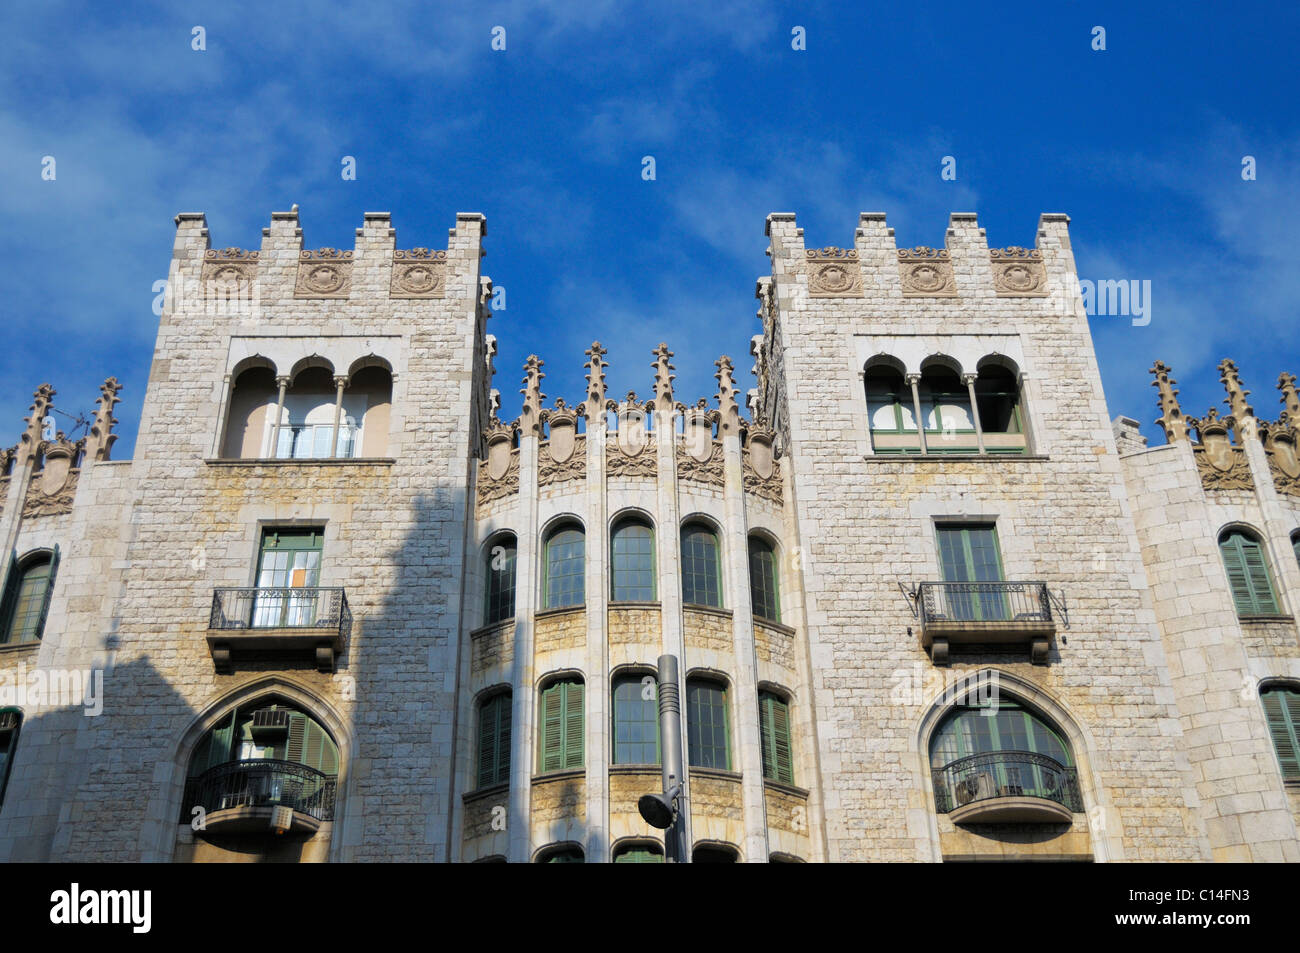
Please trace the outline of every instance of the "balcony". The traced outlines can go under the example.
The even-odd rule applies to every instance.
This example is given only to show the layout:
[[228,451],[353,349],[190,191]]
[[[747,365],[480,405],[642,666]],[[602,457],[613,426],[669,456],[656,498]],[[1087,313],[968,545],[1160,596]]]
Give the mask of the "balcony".
[[341,651],[352,620],[343,588],[241,588],[214,590],[207,640],[217,672],[232,672],[235,656],[292,655],[313,657],[320,672],[334,672],[335,655]]
[[935,771],[934,782],[937,813],[949,815],[953,823],[1069,823],[1073,814],[1084,811],[1076,771],[1047,756],[1028,751],[1001,751],[973,755],[956,760]]
[[1008,582],[923,582],[918,587],[915,597],[923,647],[927,649],[936,665],[948,664],[949,645],[1028,645],[1033,664],[1047,664],[1050,645],[1057,630],[1047,583],[1036,581],[1012,581]]
[[[187,781],[181,821],[189,824],[193,819],[193,808],[200,807],[204,810],[205,830],[212,833],[270,832],[274,820],[289,825],[283,830],[311,834],[322,824],[333,820],[337,779],[306,765],[284,760],[253,759],[218,765]],[[293,812],[288,819],[283,813],[285,807]]]

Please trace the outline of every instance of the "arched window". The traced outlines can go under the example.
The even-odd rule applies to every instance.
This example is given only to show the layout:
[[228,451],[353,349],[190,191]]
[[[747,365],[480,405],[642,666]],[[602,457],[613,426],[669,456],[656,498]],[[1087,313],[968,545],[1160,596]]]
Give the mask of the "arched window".
[[726,687],[721,682],[706,678],[688,678],[687,685],[688,762],[690,766],[726,770],[730,770],[729,742],[729,718]]
[[688,604],[712,607],[722,607],[718,544],[717,535],[707,526],[701,523],[690,523],[683,527],[681,533],[681,566],[683,594],[683,601]]
[[22,718],[21,712],[13,708],[0,709],[0,807],[3,806],[5,792],[17,747]]
[[511,746],[512,693],[508,690],[493,693],[479,704],[477,759],[477,787],[484,788],[507,782],[509,778]]
[[611,537],[611,600],[616,602],[623,601],[654,601],[656,597],[655,590],[655,564],[653,530],[646,523],[633,519],[624,519],[615,524]]
[[569,525],[554,530],[546,539],[543,587],[543,608],[552,609],[583,604],[585,597],[585,535],[580,527]]
[[504,535],[492,541],[487,550],[486,557],[487,597],[485,617],[485,623],[489,625],[513,619],[515,610],[517,544],[514,536]]
[[765,779],[790,784],[794,783],[790,716],[788,700],[770,691],[761,691],[759,695],[760,735],[762,754],[763,775]]
[[344,396],[344,417],[340,432],[338,457],[360,456],[369,457],[383,457],[388,451],[388,442],[392,396],[392,375],[386,364],[381,361],[353,371]]
[[1293,550],[1298,563],[1300,563],[1300,531],[1292,536]]
[[17,644],[35,642],[42,638],[50,606],[54,581],[59,559],[59,550],[57,546],[51,551],[38,551],[18,560],[16,556],[11,559],[4,587],[3,598],[0,602],[0,644]]
[[585,863],[584,852],[580,846],[573,844],[566,844],[545,848],[537,854],[536,863]]
[[276,698],[264,698],[234,708],[205,733],[193,750],[189,764],[183,821],[189,823],[197,806],[209,815],[228,810],[285,807],[323,822],[333,820],[339,765],[338,749],[331,735],[313,716],[290,703]]
[[652,841],[637,841],[624,843],[615,847],[612,860],[616,863],[664,863],[664,852],[662,846]]
[[976,404],[982,430],[987,434],[1020,434],[1024,432],[1021,415],[1019,386],[1013,373],[1005,367],[995,364],[986,364],[980,371],[975,382]]
[[641,674],[625,674],[615,678],[613,682],[611,711],[613,758],[613,764],[656,764],[660,763],[658,719],[657,686],[653,677]]
[[222,452],[223,458],[232,459],[261,457],[268,438],[268,424],[273,418],[278,393],[274,368],[259,363],[242,371],[234,378],[227,413],[227,423]]
[[919,446],[912,393],[900,369],[889,364],[877,363],[866,369],[864,376],[869,423],[875,452],[919,452]]
[[758,536],[750,536],[748,543],[750,583],[752,610],[755,617],[779,622],[780,616],[777,564],[774,547],[764,539]]
[[1219,546],[1238,617],[1244,618],[1255,616],[1279,614],[1279,609],[1270,577],[1262,545],[1256,536],[1242,529],[1229,529],[1220,536]]
[[567,677],[554,680],[542,690],[539,709],[539,761],[542,772],[581,768],[584,762],[584,683],[579,677]]
[[1261,687],[1260,696],[1268,726],[1284,781],[1291,782],[1300,782],[1300,691],[1295,686],[1275,684]]
[[278,431],[271,427],[275,442],[273,457],[284,459],[316,459],[334,456],[348,458],[356,456],[360,416],[364,411],[364,398],[344,396],[336,452],[335,447],[334,417],[338,405],[336,387],[332,370],[323,366],[311,366],[299,372],[286,393]]
[[978,449],[968,387],[962,381],[955,370],[943,364],[934,363],[924,368],[920,388],[920,394],[927,448],[931,453],[954,452],[970,453]]
[[1016,701],[1005,698],[991,706],[957,705],[942,721],[931,739],[930,753],[938,813],[946,813],[973,801],[998,797],[1034,797],[1053,801],[1076,813],[1083,810],[1072,753],[1064,735],[1043,716]]
[[692,854],[692,862],[697,863],[738,863],[738,853],[735,848],[725,845],[710,844],[696,846]]

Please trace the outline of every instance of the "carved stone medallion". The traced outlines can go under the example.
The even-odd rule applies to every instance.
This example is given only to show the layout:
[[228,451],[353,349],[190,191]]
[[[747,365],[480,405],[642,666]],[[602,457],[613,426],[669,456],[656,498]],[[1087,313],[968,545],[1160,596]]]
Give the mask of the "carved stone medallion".
[[956,297],[957,291],[948,250],[919,246],[912,249],[898,249],[898,255],[903,296]]
[[813,297],[860,297],[862,293],[862,277],[856,249],[844,249],[832,246],[826,248],[805,250],[809,295]]
[[421,248],[394,251],[389,294],[391,298],[440,298],[444,296],[445,288],[446,252]]
[[990,257],[996,294],[1005,297],[1027,297],[1046,296],[1048,292],[1045,267],[1039,250],[1014,246],[1004,249],[990,249]]
[[295,291],[295,298],[347,298],[350,294],[353,252],[329,248],[323,248],[318,250],[300,252]]

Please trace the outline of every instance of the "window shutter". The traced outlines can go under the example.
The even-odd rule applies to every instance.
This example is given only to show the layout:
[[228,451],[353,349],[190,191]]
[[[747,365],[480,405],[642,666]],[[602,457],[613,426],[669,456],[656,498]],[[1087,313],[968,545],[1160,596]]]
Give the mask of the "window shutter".
[[487,787],[497,782],[498,759],[497,744],[501,727],[500,723],[501,707],[499,703],[499,695],[488,700],[481,706],[480,713],[478,763],[478,787]]
[[300,713],[292,713],[290,717],[288,739],[285,759],[299,764],[311,764],[306,759],[306,738],[308,723],[306,716]]
[[1262,547],[1256,540],[1241,539],[1245,568],[1254,599],[1255,613],[1260,614],[1277,614],[1278,609],[1269,578]]
[[496,782],[500,783],[508,781],[511,758],[512,716],[512,695],[504,694],[498,697],[498,725],[496,760]]
[[9,639],[9,629],[20,580],[17,575],[17,567],[18,555],[15,547],[7,564],[3,578],[3,587],[0,591],[0,645]]
[[775,780],[786,783],[793,783],[793,776],[787,704],[782,700],[774,698],[771,701]]
[[564,683],[555,683],[544,691],[542,708],[543,744],[541,760],[543,772],[558,770],[563,767],[564,760],[562,703]]
[[584,715],[583,683],[568,683],[566,687],[567,701],[565,719],[564,768],[577,768],[583,766],[584,741],[583,735]]
[[773,729],[770,705],[771,697],[763,694],[760,698],[760,731],[763,773],[764,778],[770,779],[774,778],[773,771],[774,758],[773,751]]
[[60,548],[56,543],[51,557],[48,576],[39,617],[35,632],[35,639],[40,640],[43,636],[46,622],[52,598],[60,556]]
[[1242,553],[1239,545],[1240,537],[1232,536],[1223,541],[1220,546],[1223,561],[1236,611],[1240,615],[1248,615],[1254,611],[1254,603]]
[[1284,780],[1300,781],[1300,738],[1297,731],[1300,727],[1300,693],[1280,689],[1260,693],[1270,733]]

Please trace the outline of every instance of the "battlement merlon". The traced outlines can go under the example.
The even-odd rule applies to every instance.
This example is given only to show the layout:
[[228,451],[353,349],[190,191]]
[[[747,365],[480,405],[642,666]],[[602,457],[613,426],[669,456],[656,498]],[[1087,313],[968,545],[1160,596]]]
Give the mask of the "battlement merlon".
[[[877,256],[892,260],[901,252],[907,253],[916,249],[899,248],[895,241],[895,230],[888,226],[885,212],[861,212],[852,247],[861,262]],[[818,255],[818,249],[805,248],[804,231],[793,212],[774,212],[767,215],[765,233],[770,241],[768,253],[775,263],[783,258],[798,262],[806,256]],[[953,212],[950,216],[943,249],[951,255],[963,253],[986,257],[991,251],[1009,251],[1014,249],[990,249],[984,229],[979,226],[976,212]],[[1070,217],[1063,213],[1042,213],[1039,219],[1034,250],[1044,254],[1050,249],[1054,251],[1071,251],[1069,232]],[[833,245],[819,251],[825,253],[846,250]]]
[[352,248],[306,248],[297,205],[288,210],[272,212],[258,247],[213,246],[204,212],[185,212],[175,216],[176,231],[164,314],[197,310],[217,314],[246,314],[260,302],[321,299],[345,300],[360,296],[353,291],[384,289],[380,296],[414,303],[421,299],[474,297],[478,293],[480,260],[485,253],[486,219],[480,212],[457,212],[454,228],[449,228],[446,248],[398,248],[398,238],[388,212],[365,212]]

